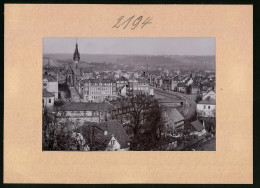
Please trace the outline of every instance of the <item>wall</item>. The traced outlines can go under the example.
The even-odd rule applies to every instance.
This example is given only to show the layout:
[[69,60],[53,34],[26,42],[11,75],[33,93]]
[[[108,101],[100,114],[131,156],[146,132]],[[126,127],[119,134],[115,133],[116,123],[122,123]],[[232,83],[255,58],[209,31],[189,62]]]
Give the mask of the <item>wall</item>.
[[[202,104],[197,104],[197,112],[199,117],[213,117],[216,115],[213,113],[216,113],[216,105]],[[201,115],[200,116],[200,111],[204,112],[206,114]],[[210,106],[210,109],[207,108]],[[204,108],[205,105],[205,110]]]
[[[53,109],[54,103],[54,97],[45,97],[41,98],[43,99],[42,103],[43,101],[43,106],[48,108],[49,109]],[[49,98],[51,101],[51,103],[49,103]]]
[[[107,149],[108,150],[112,151],[119,150],[120,150],[121,146],[120,145],[114,136],[113,136],[109,142]],[[114,140],[114,144],[112,145],[111,146],[111,141]]]
[[48,86],[47,91],[48,91],[52,93],[55,95],[55,100],[58,99],[58,82],[48,82]]

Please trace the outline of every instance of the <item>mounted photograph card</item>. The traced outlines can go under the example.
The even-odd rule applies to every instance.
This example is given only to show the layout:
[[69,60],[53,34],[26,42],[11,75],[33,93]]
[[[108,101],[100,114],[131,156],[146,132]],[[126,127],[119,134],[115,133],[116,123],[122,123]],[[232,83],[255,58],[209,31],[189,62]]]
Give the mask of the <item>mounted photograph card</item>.
[[110,183],[205,183],[253,184],[253,76],[253,5],[95,5],[5,4],[4,97],[4,183],[61,183],[86,184],[95,183],[99,184]]

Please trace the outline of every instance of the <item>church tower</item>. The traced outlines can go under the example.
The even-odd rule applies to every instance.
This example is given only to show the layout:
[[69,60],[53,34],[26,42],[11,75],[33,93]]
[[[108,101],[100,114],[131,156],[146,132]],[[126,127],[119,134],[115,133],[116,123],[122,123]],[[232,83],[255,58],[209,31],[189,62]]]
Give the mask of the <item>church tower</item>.
[[79,55],[77,40],[76,41],[76,45],[73,57],[73,60],[76,68],[78,68],[78,64],[80,60],[80,53]]

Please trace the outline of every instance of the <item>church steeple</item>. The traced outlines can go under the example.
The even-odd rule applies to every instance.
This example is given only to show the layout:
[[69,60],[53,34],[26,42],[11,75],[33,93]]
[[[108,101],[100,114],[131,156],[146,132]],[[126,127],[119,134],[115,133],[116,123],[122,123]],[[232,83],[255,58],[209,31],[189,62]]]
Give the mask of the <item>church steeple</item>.
[[76,45],[74,53],[73,58],[75,65],[75,67],[77,67],[80,60],[80,55],[78,49],[77,38],[76,41]]

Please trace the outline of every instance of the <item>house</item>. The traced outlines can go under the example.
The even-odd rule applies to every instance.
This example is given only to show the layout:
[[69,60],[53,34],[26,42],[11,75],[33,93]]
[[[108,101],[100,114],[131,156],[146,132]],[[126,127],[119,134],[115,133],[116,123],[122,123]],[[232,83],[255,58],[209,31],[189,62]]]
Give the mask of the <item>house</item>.
[[206,134],[206,132],[205,128],[202,123],[198,120],[195,121],[194,120],[191,124],[190,122],[191,127],[190,132],[191,130],[190,135],[192,135],[201,136],[205,134]]
[[163,111],[163,117],[166,123],[165,122],[165,127],[167,130],[168,132],[169,130],[171,131],[179,129],[183,129],[184,127],[184,120],[185,120],[184,118],[179,111],[175,108],[169,107],[165,107]]
[[124,77],[122,77],[116,80],[116,86],[117,88],[121,88],[122,86],[126,86],[128,84],[128,80]]
[[43,89],[45,89],[49,92],[53,94],[54,94],[55,98],[53,99],[57,100],[58,98],[58,80],[54,77],[50,75],[46,72],[43,75]]
[[153,91],[151,91],[149,85],[149,81],[147,79],[143,78],[139,78],[137,79],[131,79],[129,80],[129,84],[128,89],[129,87],[129,92],[140,93],[145,93],[150,95],[153,94]]
[[81,91],[79,91],[80,94],[86,102],[102,102],[105,100],[115,99],[117,95],[116,94],[116,83],[114,80],[108,79],[90,79],[82,81],[81,82]]
[[191,94],[199,94],[200,92],[200,86],[196,84],[193,83],[191,86]]
[[110,120],[112,121],[108,121],[101,123],[86,123],[81,127],[80,127],[75,131],[82,134],[84,138],[90,142],[89,146],[91,150],[115,151],[122,150],[129,150],[130,142],[131,141],[125,130],[122,125],[118,121],[114,120]]
[[177,91],[182,93],[186,93],[187,89],[187,85],[184,83],[178,83],[177,86]]
[[193,84],[194,82],[192,78],[190,78],[187,82],[187,84],[188,86]]
[[73,122],[78,122],[80,126],[81,125],[85,122],[102,122],[107,121],[110,117],[110,113],[114,108],[112,105],[107,102],[98,103],[92,102],[93,103],[77,102],[71,102],[73,103],[68,103],[64,105],[58,109],[57,115],[61,121],[64,121],[69,120]]
[[122,96],[126,96],[127,91],[126,88],[127,88],[126,85],[124,85],[119,88],[117,88],[118,92],[119,95]]
[[49,92],[45,89],[43,89],[42,98],[43,108],[47,108],[47,109],[52,111],[53,110],[55,95],[53,93]]
[[216,100],[209,97],[207,97],[207,98],[197,103],[197,116],[200,117],[211,118],[215,118],[216,114]]
[[202,100],[204,100],[208,98],[209,97],[213,99],[216,99],[216,95],[214,91],[212,90],[208,92],[203,95]]

